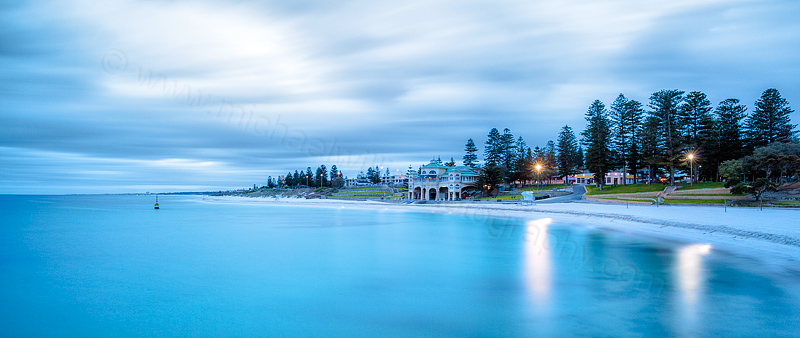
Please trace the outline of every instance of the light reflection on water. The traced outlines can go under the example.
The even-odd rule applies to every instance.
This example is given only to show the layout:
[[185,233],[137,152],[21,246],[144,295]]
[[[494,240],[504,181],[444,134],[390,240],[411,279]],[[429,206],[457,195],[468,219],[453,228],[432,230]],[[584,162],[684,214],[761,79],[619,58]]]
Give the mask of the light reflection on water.
[[683,336],[689,337],[696,336],[699,332],[698,314],[699,308],[706,299],[698,299],[704,296],[704,289],[707,282],[707,277],[704,270],[703,262],[704,256],[708,255],[711,251],[711,244],[691,244],[678,249],[676,266],[674,269],[676,276],[678,287],[676,291],[681,300],[674,302],[681,305],[675,311],[679,316],[678,321],[684,325],[678,326]]
[[798,336],[795,329],[800,323],[798,296],[788,292],[795,285],[768,275],[741,268],[742,262],[704,244],[665,242],[560,222],[556,219],[501,220],[473,215],[412,213],[335,208],[206,204],[193,197],[161,196],[162,209],[154,213],[150,197],[116,196],[19,197],[0,195],[0,336],[255,336],[396,337],[419,336],[455,337],[588,336]]
[[547,312],[552,282],[550,254],[548,239],[547,226],[553,221],[548,218],[527,221],[525,231],[525,248],[524,252],[525,262],[525,272],[526,284],[531,295],[531,298],[536,308],[543,312]]

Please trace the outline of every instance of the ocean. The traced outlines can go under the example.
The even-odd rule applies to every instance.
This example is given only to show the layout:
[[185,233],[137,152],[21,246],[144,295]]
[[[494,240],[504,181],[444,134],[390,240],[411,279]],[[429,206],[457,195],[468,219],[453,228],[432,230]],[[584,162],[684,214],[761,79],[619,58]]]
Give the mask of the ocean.
[[201,196],[159,195],[160,210],[153,210],[153,195],[0,196],[0,336],[5,337],[212,337],[411,337],[648,336],[683,337],[718,336],[800,336],[800,300],[795,290],[797,284],[758,268],[756,263],[701,244],[666,241],[600,229],[590,224],[561,223],[556,219],[501,219],[468,212],[447,214],[369,208],[274,204],[218,203]]

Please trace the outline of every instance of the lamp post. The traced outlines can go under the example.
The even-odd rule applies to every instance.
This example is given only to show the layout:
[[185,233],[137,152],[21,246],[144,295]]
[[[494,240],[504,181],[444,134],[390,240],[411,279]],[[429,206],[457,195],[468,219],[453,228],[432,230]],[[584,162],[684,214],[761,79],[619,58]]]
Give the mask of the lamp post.
[[689,154],[688,157],[690,161],[690,186],[693,186],[694,177],[693,174],[693,162],[694,154]]
[[307,181],[307,187],[309,187],[309,175],[306,175]]
[[540,172],[542,167],[541,164],[537,164],[536,163],[535,168],[537,171],[537,190],[540,190],[540,185],[541,181],[540,176]]
[[321,173],[320,176],[320,187],[322,187],[323,186],[324,174]]

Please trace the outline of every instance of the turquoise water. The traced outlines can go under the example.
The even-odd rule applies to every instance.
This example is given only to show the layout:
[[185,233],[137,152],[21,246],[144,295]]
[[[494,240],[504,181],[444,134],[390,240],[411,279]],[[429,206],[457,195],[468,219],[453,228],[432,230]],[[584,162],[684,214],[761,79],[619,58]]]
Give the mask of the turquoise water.
[[589,224],[563,224],[555,220],[498,220],[468,214],[454,215],[318,207],[211,204],[196,196],[159,196],[162,210],[152,210],[153,196],[0,196],[0,337],[141,336],[407,337],[650,336],[688,337],[711,336],[800,336],[800,300],[793,290],[797,284],[748,267],[748,263],[705,245],[666,242],[596,229]]

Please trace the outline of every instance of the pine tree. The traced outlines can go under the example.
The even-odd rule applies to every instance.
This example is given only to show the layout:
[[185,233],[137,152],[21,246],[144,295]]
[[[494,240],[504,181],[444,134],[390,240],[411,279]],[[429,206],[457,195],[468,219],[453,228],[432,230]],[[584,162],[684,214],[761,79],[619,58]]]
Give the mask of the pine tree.
[[605,182],[605,175],[610,168],[612,163],[612,152],[608,145],[611,143],[611,133],[606,110],[604,105],[600,100],[595,100],[589,108],[586,114],[587,128],[583,131],[582,135],[587,148],[585,158],[586,168],[593,173],[594,179],[596,183],[601,189]]
[[790,115],[794,112],[789,106],[788,101],[782,98],[778,90],[771,88],[764,91],[760,99],[755,102],[755,107],[752,115],[748,116],[745,126],[747,133],[749,144],[751,148],[762,147],[774,142],[790,142],[797,132],[793,129],[798,125],[791,125]]
[[527,145],[522,136],[519,136],[516,142],[515,147],[515,162],[512,174],[511,181],[521,181],[523,185],[530,175],[530,169],[532,162],[528,158],[526,152],[529,149]]
[[556,157],[557,159],[558,175],[565,178],[570,175],[577,173],[576,169],[577,165],[575,162],[577,157],[578,146],[576,137],[572,129],[566,124],[561,130],[558,137],[558,142],[556,150],[557,152]]
[[630,143],[625,156],[625,166],[629,168],[630,172],[634,178],[634,183],[638,173],[638,171],[641,166],[642,159],[641,152],[640,135],[642,128],[642,119],[643,113],[642,104],[635,100],[629,100],[626,105],[626,109],[629,131],[628,129]]
[[374,184],[375,183],[374,181],[375,171],[372,167],[368,167],[367,174],[366,172],[366,177],[370,182]]
[[[707,150],[713,147],[712,130],[713,126],[713,119],[710,113],[712,109],[711,104],[704,93],[697,91],[692,91],[686,95],[684,102],[679,111],[679,115],[683,129],[684,142],[689,153],[693,154],[697,159],[693,161],[689,161],[689,165],[694,165],[710,163],[707,158],[708,154]],[[689,170],[695,175],[699,175],[699,170]],[[695,177],[690,178],[694,181]]]
[[582,144],[579,143],[578,147],[578,151],[576,154],[574,162],[575,162],[576,169],[580,170],[581,169],[585,168],[585,160],[584,155],[585,153],[583,147],[582,149]]
[[284,178],[284,182],[282,183],[286,186],[290,187],[294,185],[295,184],[293,178],[293,176],[291,172],[289,172]]
[[315,181],[315,178],[313,173],[311,167],[307,167],[306,172],[306,183],[310,185],[313,185]]
[[630,145],[630,128],[627,108],[628,100],[623,94],[619,94],[613,103],[609,106],[609,120],[611,124],[612,140],[610,147],[615,154],[615,165],[625,167],[625,157],[627,156]]
[[731,98],[721,101],[714,111],[715,119],[713,131],[714,146],[710,155],[713,165],[715,179],[719,179],[719,167],[721,163],[729,160],[738,159],[744,156],[745,142],[742,127],[747,108],[743,105],[741,105],[739,100]]
[[501,151],[502,165],[508,170],[513,170],[514,165],[516,156],[516,150],[515,140],[513,135],[508,128],[505,128],[501,137],[501,145],[502,149]]
[[659,119],[653,116],[648,116],[645,121],[640,132],[639,143],[641,146],[640,150],[643,162],[647,164],[648,170],[648,182],[652,182],[655,178],[655,173],[662,164],[662,155],[659,140]]
[[492,128],[490,132],[487,136],[486,144],[484,152],[485,164],[490,165],[500,165],[502,161],[502,136],[496,128]]
[[473,140],[474,139],[469,138],[467,142],[464,149],[465,153],[463,160],[463,165],[474,169],[477,165],[477,157],[476,153],[478,150]]
[[339,177],[339,173],[338,169],[336,165],[332,165],[330,173],[330,181],[332,181],[338,177]]
[[675,166],[679,164],[683,158],[685,148],[681,132],[681,120],[678,115],[684,92],[679,90],[662,90],[651,95],[649,107],[651,108],[650,115],[657,119],[661,150],[663,154],[663,163],[669,166],[670,181],[670,185],[674,185]]
[[475,185],[483,192],[484,196],[492,193],[491,192],[497,189],[497,185],[502,182],[504,175],[504,171],[500,166],[493,164],[488,164],[482,167]]

